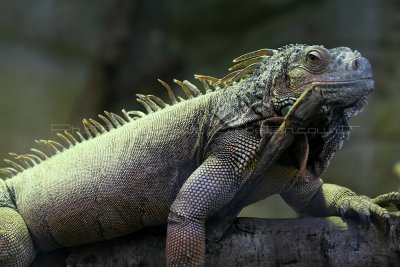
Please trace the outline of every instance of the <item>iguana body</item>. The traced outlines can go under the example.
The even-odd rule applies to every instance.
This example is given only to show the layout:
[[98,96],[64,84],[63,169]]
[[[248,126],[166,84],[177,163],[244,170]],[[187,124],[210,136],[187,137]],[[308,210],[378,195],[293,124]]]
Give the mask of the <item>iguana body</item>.
[[[215,85],[219,89],[202,94],[191,84],[178,82],[190,99],[177,103],[174,94],[169,90],[173,105],[166,106],[159,98],[139,96],[148,111],[148,116],[138,112],[125,113],[126,119],[109,113],[104,119],[109,129],[93,121],[84,121],[87,137],[78,142],[76,137],[66,134],[60,136],[70,148],[65,149],[56,142],[41,141],[56,152],[51,158],[37,151],[38,156],[30,155],[14,156],[20,162],[2,172],[13,174],[11,178],[0,182],[0,266],[26,266],[33,260],[36,252],[112,238],[130,233],[150,225],[168,223],[167,258],[168,266],[200,266],[204,264],[205,220],[229,203],[253,171],[258,159],[257,151],[262,135],[258,129],[262,120],[284,115],[303,91],[304,86],[321,82],[321,77],[332,77],[327,90],[341,88],[336,81],[348,81],[343,87],[354,86],[357,96],[347,96],[352,104],[345,107],[333,104],[317,113],[315,127],[326,126],[328,132],[318,137],[302,135],[294,146],[294,153],[289,152],[268,170],[260,185],[249,197],[244,206],[274,194],[281,194],[288,203],[300,212],[322,216],[354,213],[366,218],[371,213],[381,219],[388,218],[388,212],[365,197],[358,197],[350,190],[339,186],[323,184],[318,178],[330,158],[343,141],[347,131],[340,133],[333,131],[340,126],[347,126],[347,118],[362,108],[362,100],[372,89],[371,71],[368,61],[346,47],[330,50],[315,46],[296,45],[284,47],[278,51],[261,50],[236,60],[251,66],[219,80],[201,76],[199,78]],[[376,199],[377,204],[398,200],[398,193]],[[323,70],[313,63],[314,57],[327,62]],[[335,94],[337,103],[342,103],[346,95]],[[137,115],[141,118],[132,119],[130,115]],[[25,165],[35,165],[26,169]]]

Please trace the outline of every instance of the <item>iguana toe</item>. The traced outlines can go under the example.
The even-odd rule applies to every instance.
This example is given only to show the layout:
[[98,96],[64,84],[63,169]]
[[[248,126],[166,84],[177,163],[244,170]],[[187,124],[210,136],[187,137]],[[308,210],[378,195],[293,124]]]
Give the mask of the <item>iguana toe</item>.
[[391,192],[379,196],[371,200],[374,203],[382,207],[387,207],[391,205],[391,204],[395,206],[396,206],[397,209],[400,210],[400,193],[398,192]]
[[390,216],[389,212],[384,208],[378,205],[371,199],[365,196],[360,196],[354,195],[352,196],[346,196],[341,198],[339,205],[338,211],[338,215],[342,217],[343,221],[346,218],[358,218],[366,230],[370,229],[371,219],[372,219],[376,225],[385,225],[385,232],[388,228],[390,229],[389,221],[388,220]]

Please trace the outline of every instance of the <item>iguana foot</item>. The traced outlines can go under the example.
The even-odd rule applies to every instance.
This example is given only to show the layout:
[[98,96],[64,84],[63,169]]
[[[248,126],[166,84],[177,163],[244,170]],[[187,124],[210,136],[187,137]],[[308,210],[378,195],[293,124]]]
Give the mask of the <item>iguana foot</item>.
[[368,230],[370,226],[371,222],[371,217],[374,222],[374,224],[380,228],[384,228],[386,233],[388,233],[390,229],[389,218],[390,218],[390,214],[388,210],[384,208],[382,204],[390,204],[388,203],[400,204],[400,194],[396,192],[382,195],[374,199],[370,199],[369,197],[361,195],[345,195],[339,198],[338,203],[337,201],[338,212],[344,222],[346,218],[356,218],[360,219],[365,229]]
[[373,203],[378,205],[382,207],[388,207],[391,205],[397,206],[396,207],[399,211],[400,209],[400,192],[391,192],[379,196],[371,200]]
[[[379,196],[371,200],[373,203],[382,207],[388,207],[392,205],[393,205],[398,209],[396,210],[400,211],[400,192],[390,192]],[[386,219],[385,222],[386,234],[388,234],[390,230],[390,226],[389,219]],[[393,216],[397,216],[399,215],[395,215]]]

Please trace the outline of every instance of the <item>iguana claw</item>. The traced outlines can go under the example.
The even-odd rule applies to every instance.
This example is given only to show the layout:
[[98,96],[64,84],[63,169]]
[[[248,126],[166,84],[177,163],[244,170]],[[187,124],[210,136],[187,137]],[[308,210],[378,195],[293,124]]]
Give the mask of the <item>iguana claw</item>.
[[390,224],[390,220],[388,216],[384,221],[385,221],[385,235],[386,237],[389,233],[391,228]]
[[[371,223],[371,219],[373,219],[374,223],[382,225],[383,223],[385,226],[385,230],[387,233],[390,229],[389,218],[390,217],[389,213],[386,209],[376,204],[383,199],[387,201],[388,197],[383,198],[381,197],[371,200],[369,197],[360,195],[346,195],[341,196],[338,202],[338,207],[337,211],[339,216],[345,221],[346,218],[357,218],[361,221],[363,226],[365,230],[369,230]],[[399,205],[400,203],[400,194],[396,194],[394,198],[392,194],[390,198],[391,199],[399,197]],[[385,196],[391,194],[391,193],[384,195]],[[375,200],[377,199],[380,201]]]
[[343,208],[341,206],[338,210],[340,216],[344,223],[345,221],[346,223],[345,213]]
[[371,219],[370,215],[365,215],[363,219],[364,225],[365,232],[366,231],[368,231],[370,227],[371,223]]

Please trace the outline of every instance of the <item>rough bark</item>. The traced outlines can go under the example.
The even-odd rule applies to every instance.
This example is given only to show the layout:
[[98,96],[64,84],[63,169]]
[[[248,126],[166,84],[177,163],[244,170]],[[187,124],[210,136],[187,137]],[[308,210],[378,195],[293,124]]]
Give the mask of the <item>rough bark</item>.
[[[345,223],[336,217],[329,218],[275,219],[239,218],[219,243],[207,243],[206,266],[399,266],[400,262],[400,218],[391,218],[391,231],[386,237],[382,231],[374,227],[367,231],[351,221]],[[57,251],[40,255],[35,262],[33,266],[140,266],[165,266],[165,226],[145,230],[132,235],[112,240]]]

